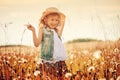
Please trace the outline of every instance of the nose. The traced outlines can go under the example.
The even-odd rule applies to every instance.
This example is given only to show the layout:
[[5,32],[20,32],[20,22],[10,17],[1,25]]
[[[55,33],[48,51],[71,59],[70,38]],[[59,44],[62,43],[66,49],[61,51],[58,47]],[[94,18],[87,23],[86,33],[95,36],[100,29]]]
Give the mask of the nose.
[[58,20],[57,22],[55,19],[54,24],[58,24]]

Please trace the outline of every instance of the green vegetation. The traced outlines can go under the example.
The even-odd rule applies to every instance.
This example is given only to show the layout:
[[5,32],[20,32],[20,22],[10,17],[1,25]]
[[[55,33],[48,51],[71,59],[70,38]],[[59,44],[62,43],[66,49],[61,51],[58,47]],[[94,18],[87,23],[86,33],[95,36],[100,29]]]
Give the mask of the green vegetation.
[[83,39],[79,38],[81,39],[75,39],[71,41],[68,41],[68,43],[81,42],[86,42],[97,41],[101,41],[96,39],[91,39],[85,38],[87,39]]
[[0,45],[0,47],[30,47],[32,46],[22,45]]

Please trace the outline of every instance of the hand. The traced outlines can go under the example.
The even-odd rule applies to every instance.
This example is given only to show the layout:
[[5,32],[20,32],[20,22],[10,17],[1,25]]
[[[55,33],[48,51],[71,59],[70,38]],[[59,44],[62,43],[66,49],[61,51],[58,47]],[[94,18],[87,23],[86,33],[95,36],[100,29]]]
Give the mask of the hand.
[[35,29],[31,24],[27,24],[25,25],[29,30],[34,31]]

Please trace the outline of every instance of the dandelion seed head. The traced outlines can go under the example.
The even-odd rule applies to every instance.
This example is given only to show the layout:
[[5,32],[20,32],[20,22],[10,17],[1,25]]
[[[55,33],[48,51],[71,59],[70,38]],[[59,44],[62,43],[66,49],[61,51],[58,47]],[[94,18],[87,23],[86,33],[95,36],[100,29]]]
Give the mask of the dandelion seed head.
[[67,73],[66,72],[65,77],[68,78],[72,77],[72,74],[71,73]]

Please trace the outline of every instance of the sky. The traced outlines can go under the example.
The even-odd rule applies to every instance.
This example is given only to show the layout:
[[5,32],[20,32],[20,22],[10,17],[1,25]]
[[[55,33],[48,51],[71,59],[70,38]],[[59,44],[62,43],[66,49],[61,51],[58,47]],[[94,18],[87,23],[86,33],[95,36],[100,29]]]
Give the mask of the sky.
[[66,20],[62,36],[62,40],[63,42],[67,42],[67,41],[79,38],[91,38],[101,40],[116,40],[120,38],[120,0],[16,0],[0,0],[0,44],[4,45],[5,44],[16,44],[31,45],[33,46],[32,38],[32,34],[31,31],[27,30],[25,26],[24,25],[29,23],[33,25],[36,29],[37,32],[36,33],[38,32],[37,27],[38,29],[39,20],[43,11],[47,8],[50,7],[55,7],[57,8],[66,15]]

